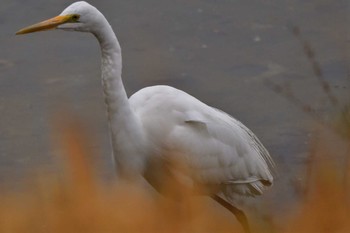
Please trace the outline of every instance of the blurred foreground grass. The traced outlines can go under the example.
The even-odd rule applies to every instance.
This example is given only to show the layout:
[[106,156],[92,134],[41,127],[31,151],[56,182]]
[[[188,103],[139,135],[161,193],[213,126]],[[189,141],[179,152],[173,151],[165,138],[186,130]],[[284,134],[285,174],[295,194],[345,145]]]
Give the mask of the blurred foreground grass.
[[156,195],[139,183],[133,184],[122,182],[107,185],[100,182],[95,174],[90,152],[87,145],[86,134],[74,123],[59,128],[59,144],[61,151],[63,163],[62,173],[49,176],[40,174],[25,182],[24,187],[20,188],[20,192],[6,193],[0,193],[0,233],[14,233],[21,232],[32,233],[48,232],[52,233],[73,232],[95,232],[191,232],[229,232],[234,231],[241,232],[240,226],[235,223],[233,215],[223,219],[218,209],[214,207],[204,200],[192,197],[184,190],[180,190],[175,187],[165,187],[169,190],[176,190],[177,200]]
[[[85,136],[81,129],[68,123],[65,127],[60,127],[60,147],[62,151],[64,169],[62,174],[50,177],[44,176],[33,177],[28,184],[19,192],[0,194],[0,233],[16,233],[20,232],[33,233],[48,232],[52,233],[73,232],[171,232],[242,232],[241,228],[231,215],[225,216],[207,200],[188,196],[185,190],[177,190],[180,199],[175,201],[152,194],[142,186],[123,183],[108,186],[101,183],[94,172]],[[350,200],[349,195],[350,185],[349,138],[334,130],[320,129],[318,137],[314,139],[313,145],[310,155],[310,162],[307,177],[304,186],[304,197],[298,207],[293,208],[294,216],[286,221],[286,225],[281,229],[277,229],[272,222],[268,230],[264,229],[259,232],[284,232],[288,233],[297,232],[342,232],[346,233],[350,232]],[[342,123],[343,119],[336,127],[343,129],[350,126]],[[172,191],[177,188],[169,187]]]
[[[294,232],[334,232],[345,233],[350,232],[350,147],[350,142],[348,137],[344,137],[336,128],[326,128],[322,127],[318,132],[317,136],[313,140],[312,147],[310,148],[309,161],[306,179],[304,182],[304,195],[303,200],[298,207],[297,214],[289,222],[285,232],[291,233]],[[343,124],[347,122],[342,122],[343,127],[350,129],[350,125]]]

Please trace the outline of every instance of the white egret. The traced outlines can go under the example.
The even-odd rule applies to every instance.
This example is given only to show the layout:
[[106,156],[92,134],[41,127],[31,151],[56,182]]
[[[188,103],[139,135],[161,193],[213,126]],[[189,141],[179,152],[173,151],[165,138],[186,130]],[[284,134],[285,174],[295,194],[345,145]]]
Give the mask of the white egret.
[[[102,57],[102,83],[109,123],[113,153],[117,166],[117,170],[121,177],[133,177],[137,175],[143,175],[150,184],[157,188],[164,182],[164,177],[170,175],[186,185],[200,185],[208,188],[207,194],[234,214],[248,233],[249,229],[245,214],[233,205],[233,199],[235,195],[250,196],[260,195],[266,187],[270,186],[273,182],[272,172],[273,162],[268,152],[259,140],[247,127],[227,114],[207,105],[190,95],[180,90],[167,86],[154,86],[143,88],[128,98],[122,82],[122,63],[121,48],[112,28],[103,15],[93,6],[83,1],[79,1],[70,5],[58,16],[22,29],[16,34],[22,34],[51,29],[59,29],[92,33],[99,41]],[[174,161],[180,162],[186,169],[171,166]]]

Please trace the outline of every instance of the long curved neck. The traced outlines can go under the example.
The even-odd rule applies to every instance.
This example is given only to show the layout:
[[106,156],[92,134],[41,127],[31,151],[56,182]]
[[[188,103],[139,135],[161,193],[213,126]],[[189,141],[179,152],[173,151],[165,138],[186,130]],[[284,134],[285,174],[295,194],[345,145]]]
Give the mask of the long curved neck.
[[[103,27],[100,27],[94,34],[100,43],[102,60],[101,62],[102,80],[102,84],[111,134],[111,139],[114,157],[117,163],[117,170],[119,173],[140,172],[143,162],[138,159],[142,157],[139,154],[142,149],[143,133],[141,124],[139,120],[135,115],[130,105],[122,80],[122,62],[121,49],[118,41],[109,23],[105,20]],[[131,170],[127,172],[123,170]]]

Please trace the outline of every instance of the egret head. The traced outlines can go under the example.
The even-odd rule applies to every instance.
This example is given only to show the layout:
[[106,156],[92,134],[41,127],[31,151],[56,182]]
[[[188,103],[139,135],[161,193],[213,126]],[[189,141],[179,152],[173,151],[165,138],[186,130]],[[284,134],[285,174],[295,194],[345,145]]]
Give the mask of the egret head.
[[23,34],[52,29],[60,29],[72,31],[92,32],[99,27],[99,23],[104,17],[95,7],[84,1],[80,1],[74,3],[69,6],[59,15],[55,17],[41,22],[19,30],[16,34]]

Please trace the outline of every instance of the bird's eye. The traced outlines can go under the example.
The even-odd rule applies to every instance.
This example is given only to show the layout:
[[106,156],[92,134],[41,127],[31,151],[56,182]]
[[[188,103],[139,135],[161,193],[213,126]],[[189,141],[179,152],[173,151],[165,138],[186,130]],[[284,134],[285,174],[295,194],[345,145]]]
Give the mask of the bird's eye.
[[81,15],[75,14],[74,14],[71,19],[76,22],[79,20],[80,16]]

